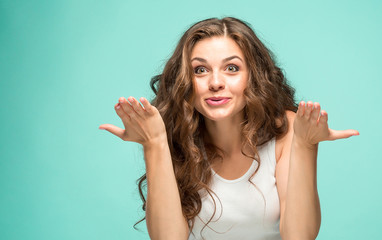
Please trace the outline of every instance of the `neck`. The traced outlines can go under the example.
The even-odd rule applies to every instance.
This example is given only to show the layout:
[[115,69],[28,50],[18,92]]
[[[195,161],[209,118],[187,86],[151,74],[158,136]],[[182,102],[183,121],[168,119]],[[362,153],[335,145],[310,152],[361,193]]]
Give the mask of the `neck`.
[[213,121],[209,119],[205,118],[205,124],[207,131],[207,141],[215,145],[221,149],[225,152],[225,158],[230,158],[239,154],[241,154],[242,142],[242,137],[240,125],[243,120],[243,116],[241,114],[237,114],[236,116],[231,118],[225,119],[218,121]]

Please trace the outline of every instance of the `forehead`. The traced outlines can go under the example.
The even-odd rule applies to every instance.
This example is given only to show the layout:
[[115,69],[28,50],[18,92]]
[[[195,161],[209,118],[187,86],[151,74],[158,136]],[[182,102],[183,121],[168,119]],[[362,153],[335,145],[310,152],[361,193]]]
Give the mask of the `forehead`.
[[243,59],[244,57],[242,52],[238,44],[232,39],[228,37],[213,37],[207,38],[201,40],[196,43],[191,52],[191,58],[196,57],[202,57],[208,59],[208,58],[217,57],[226,58],[229,54],[229,56],[233,55],[237,55]]

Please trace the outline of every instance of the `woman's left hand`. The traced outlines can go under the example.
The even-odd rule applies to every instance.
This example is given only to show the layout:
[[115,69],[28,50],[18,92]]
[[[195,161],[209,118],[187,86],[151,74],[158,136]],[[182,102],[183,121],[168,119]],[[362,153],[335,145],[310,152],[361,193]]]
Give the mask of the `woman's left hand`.
[[343,138],[347,138],[355,135],[359,135],[359,131],[351,129],[345,130],[333,130],[328,127],[328,115],[326,111],[320,109],[320,104],[317,102],[314,103],[309,100],[306,105],[304,101],[301,101],[298,108],[294,121],[294,139],[302,143],[312,146],[317,144],[322,141],[342,139]]

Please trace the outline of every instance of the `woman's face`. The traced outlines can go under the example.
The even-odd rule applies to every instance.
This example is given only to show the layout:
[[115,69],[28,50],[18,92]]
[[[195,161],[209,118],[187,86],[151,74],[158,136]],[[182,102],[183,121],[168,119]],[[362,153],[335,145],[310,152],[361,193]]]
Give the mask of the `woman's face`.
[[222,120],[231,117],[235,116],[242,111],[246,103],[243,94],[243,92],[247,85],[248,79],[248,72],[243,53],[235,41],[230,38],[224,37],[213,37],[198,41],[191,52],[191,62],[194,72],[194,77],[193,81],[195,96],[194,106],[204,117],[216,121]]

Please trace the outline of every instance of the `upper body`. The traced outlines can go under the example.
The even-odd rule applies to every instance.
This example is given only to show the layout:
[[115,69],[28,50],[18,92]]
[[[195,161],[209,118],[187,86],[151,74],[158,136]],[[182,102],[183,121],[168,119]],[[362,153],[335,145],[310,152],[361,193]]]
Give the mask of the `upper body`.
[[[226,179],[234,179],[243,175],[252,164],[255,158],[261,165],[261,154],[260,146],[273,139],[275,140],[274,173],[274,182],[279,200],[279,232],[283,239],[313,239],[317,236],[321,220],[316,177],[318,143],[322,141],[344,138],[359,134],[356,130],[337,131],[328,128],[327,113],[320,109],[319,103],[307,102],[295,103],[293,89],[288,85],[280,68],[276,66],[271,53],[257,37],[254,32],[246,23],[234,18],[227,17],[222,19],[206,19],[195,24],[184,33],[162,73],[152,79],[151,86],[157,96],[151,103],[144,98],[140,98],[142,105],[132,97],[119,99],[119,103],[115,105],[117,114],[123,121],[125,130],[110,124],[101,125],[100,129],[105,129],[124,140],[142,144],[144,149],[148,187],[146,216],[150,236],[154,239],[177,239],[186,238],[193,226],[192,222],[200,212],[202,205],[200,190],[210,190],[213,186],[211,169]],[[141,190],[146,174],[140,178],[139,188],[143,202],[143,209],[146,210],[146,202]],[[206,149],[205,153],[206,157],[202,154],[202,148]]]
[[[281,239],[279,228],[280,226],[280,204],[286,201],[282,191],[286,186],[286,181],[281,177],[285,177],[286,170],[282,169],[286,164],[280,160],[284,149],[286,143],[291,135],[290,133],[280,138],[273,138],[258,149],[261,163],[258,171],[250,183],[248,180],[258,166],[257,161],[246,158],[241,159],[231,166],[220,164],[215,164],[212,169],[213,177],[211,188],[217,195],[209,195],[202,191],[204,195],[202,198],[202,207],[201,211],[196,218],[194,227],[190,233],[188,240],[204,239],[218,239],[220,240],[231,239],[236,236],[242,240],[259,240],[263,239],[276,240]],[[287,115],[290,124],[292,124],[295,116],[294,112],[288,111]],[[208,227],[204,227],[213,214],[214,218],[208,223]],[[216,208],[214,208],[213,200],[216,202]]]

